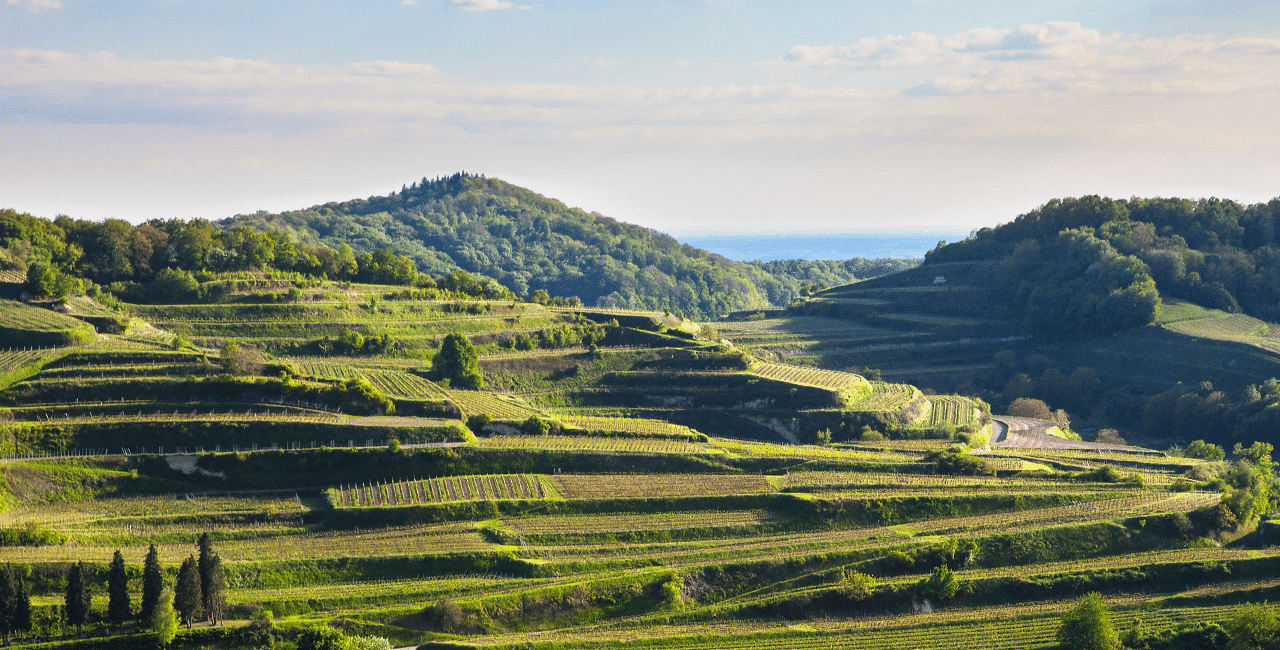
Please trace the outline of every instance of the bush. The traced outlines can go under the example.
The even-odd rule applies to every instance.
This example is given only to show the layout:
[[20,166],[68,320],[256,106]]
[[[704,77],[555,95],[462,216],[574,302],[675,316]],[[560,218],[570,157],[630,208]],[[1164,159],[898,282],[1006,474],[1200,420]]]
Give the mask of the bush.
[[1202,459],[1215,462],[1225,460],[1225,450],[1220,446],[1205,442],[1204,440],[1195,440],[1188,444],[1183,453],[1184,457]]
[[484,427],[491,423],[494,419],[488,414],[479,414],[468,417],[465,425],[474,433],[478,435],[483,431]]
[[347,640],[341,631],[325,626],[319,626],[306,629],[298,636],[297,643],[298,650],[346,650]]
[[1280,633],[1280,623],[1277,619],[1274,608],[1266,604],[1247,603],[1237,608],[1231,619],[1225,627],[1230,639],[1229,650],[1242,650],[1258,648],[1274,648]]
[[874,592],[878,585],[876,579],[869,575],[844,568],[841,573],[838,584],[840,592],[852,600],[859,601],[869,598]]
[[264,648],[273,648],[275,639],[274,613],[269,609],[259,608],[253,615],[248,625],[242,628],[240,636],[241,642],[255,649]]
[[549,434],[554,428],[553,423],[549,420],[541,418],[537,416],[530,416],[522,425],[522,430],[529,435],[536,435],[540,436]]
[[462,610],[456,602],[449,598],[442,598],[435,603],[425,607],[421,615],[425,623],[435,630],[441,632],[450,633],[458,631],[462,628],[464,617]]
[[1100,594],[1093,592],[1081,598],[1076,607],[1064,614],[1057,635],[1058,642],[1065,648],[1076,650],[1112,650],[1120,648],[1119,638],[1110,620],[1110,614]]
[[986,461],[963,452],[937,450],[928,453],[924,461],[934,463],[937,472],[941,474],[958,475],[994,475],[995,471]]
[[347,650],[392,650],[392,645],[386,638],[373,636],[356,636],[348,638]]
[[946,600],[955,596],[960,584],[951,569],[946,566],[939,566],[934,568],[930,576],[917,583],[916,592],[920,597],[940,601]]

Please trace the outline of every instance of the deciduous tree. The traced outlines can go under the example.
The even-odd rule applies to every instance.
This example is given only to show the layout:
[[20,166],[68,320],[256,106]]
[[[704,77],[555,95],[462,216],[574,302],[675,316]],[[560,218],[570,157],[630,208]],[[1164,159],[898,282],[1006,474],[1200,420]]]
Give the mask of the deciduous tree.
[[479,368],[477,351],[469,339],[464,335],[457,333],[450,333],[444,340],[439,351],[432,360],[433,371],[438,378],[449,380],[451,386],[458,388],[480,389],[484,387],[484,381]]

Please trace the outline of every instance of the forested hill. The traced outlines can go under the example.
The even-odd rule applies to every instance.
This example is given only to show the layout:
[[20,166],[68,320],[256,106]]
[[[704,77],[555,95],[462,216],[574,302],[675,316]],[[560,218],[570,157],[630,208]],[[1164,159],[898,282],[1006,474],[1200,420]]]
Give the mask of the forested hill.
[[1068,335],[1102,333],[1152,322],[1160,310],[1160,295],[1172,296],[1230,312],[1243,312],[1271,322],[1280,320],[1280,238],[1276,222],[1280,217],[1280,198],[1264,204],[1244,205],[1223,199],[1194,200],[1171,198],[1117,200],[1095,196],[1055,200],[996,228],[983,228],[964,241],[943,245],[928,253],[920,273],[928,274],[930,267],[953,262],[988,261],[986,283],[1026,320],[1033,333]]
[[521,296],[542,288],[553,296],[577,296],[587,305],[682,311],[689,317],[709,318],[737,310],[790,303],[804,288],[804,283],[831,285],[893,272],[915,264],[902,260],[853,260],[834,262],[741,263],[679,242],[668,235],[578,209],[496,179],[461,174],[419,182],[387,196],[321,205],[299,211],[239,215],[216,224],[228,233],[241,225],[261,232],[286,231],[299,243],[337,248],[348,243],[356,253],[387,249],[414,260],[419,272],[440,276],[459,268],[495,279]]

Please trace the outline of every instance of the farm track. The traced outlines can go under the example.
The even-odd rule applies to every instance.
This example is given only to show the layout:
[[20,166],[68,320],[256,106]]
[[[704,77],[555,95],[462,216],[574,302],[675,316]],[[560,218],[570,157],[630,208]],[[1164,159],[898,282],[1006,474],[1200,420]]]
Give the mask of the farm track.
[[1005,431],[993,440],[990,446],[996,448],[1109,451],[1120,452],[1144,452],[1148,450],[1135,447],[1069,440],[1045,433],[1050,429],[1057,426],[1055,422],[1014,416],[998,416],[994,418],[1005,426]]

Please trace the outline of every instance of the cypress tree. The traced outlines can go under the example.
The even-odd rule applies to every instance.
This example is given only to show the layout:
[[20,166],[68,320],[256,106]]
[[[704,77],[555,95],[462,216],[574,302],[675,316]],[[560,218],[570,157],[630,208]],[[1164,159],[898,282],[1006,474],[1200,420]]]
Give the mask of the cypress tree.
[[223,621],[226,607],[225,580],[222,562],[219,555],[214,554],[210,561],[209,582],[204,594],[205,610],[212,624],[219,624]]
[[108,593],[109,597],[108,610],[108,619],[114,624],[123,624],[131,618],[131,606],[128,588],[128,576],[126,570],[124,558],[121,551],[117,549],[114,554],[108,573]]
[[140,618],[144,621],[151,621],[156,607],[159,602],[164,586],[163,570],[160,563],[156,546],[152,544],[146,557],[144,567]]
[[12,571],[10,566],[6,565],[0,571],[0,631],[7,641],[14,629],[14,616],[17,606],[17,594]]
[[213,567],[215,554],[209,534],[207,532],[200,535],[198,542],[199,553],[198,560],[198,568],[202,598],[201,603],[202,609],[205,614],[211,616],[213,615],[210,599]]
[[21,573],[16,573],[16,591],[15,604],[11,624],[13,630],[24,634],[32,629],[32,620],[30,602],[30,598],[25,585],[25,579]]
[[68,569],[67,584],[65,595],[65,612],[68,623],[76,626],[78,635],[82,630],[83,625],[88,622],[89,613],[91,605],[91,597],[87,589],[82,562],[77,562]]
[[194,556],[190,556],[182,564],[178,575],[174,598],[174,606],[178,611],[184,624],[189,628],[200,612],[203,598],[197,561]]

